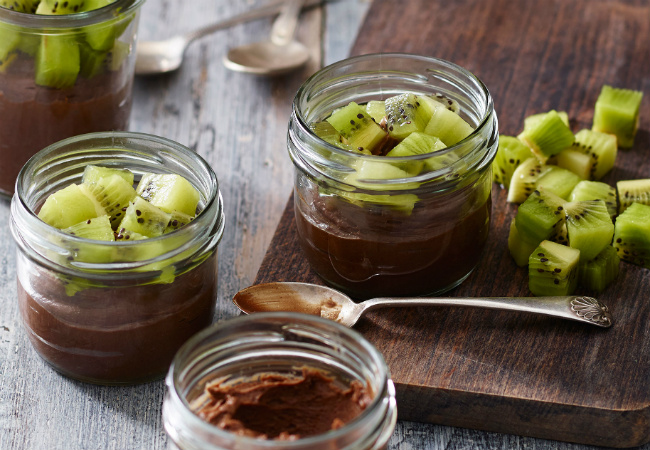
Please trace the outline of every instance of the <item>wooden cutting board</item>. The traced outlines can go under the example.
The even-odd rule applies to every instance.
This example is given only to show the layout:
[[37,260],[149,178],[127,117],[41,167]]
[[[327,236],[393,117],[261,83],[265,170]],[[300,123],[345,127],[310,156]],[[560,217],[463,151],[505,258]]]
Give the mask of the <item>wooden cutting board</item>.
[[[368,316],[356,328],[384,354],[397,387],[399,418],[405,420],[421,421],[604,446],[631,447],[650,441],[650,271],[623,262],[618,280],[599,297],[612,311],[615,325],[607,330],[575,323],[517,313],[493,312],[473,309],[423,308],[384,310]],[[612,184],[621,179],[650,178],[650,5],[644,1],[565,0],[527,1],[499,0],[412,0],[406,1],[374,0],[351,53],[356,54],[396,51],[423,54],[450,60],[472,71],[488,86],[494,99],[502,134],[515,135],[522,129],[524,116],[553,109],[568,111],[573,131],[591,126],[594,105],[602,84],[644,90],[640,128],[634,148],[620,151],[615,169],[603,180]],[[506,191],[493,187],[493,216],[489,242],[477,270],[449,296],[528,296],[527,271],[516,267],[507,250],[508,227],[517,207],[506,203]],[[304,258],[297,241],[291,198],[255,282],[298,281],[321,283]]]

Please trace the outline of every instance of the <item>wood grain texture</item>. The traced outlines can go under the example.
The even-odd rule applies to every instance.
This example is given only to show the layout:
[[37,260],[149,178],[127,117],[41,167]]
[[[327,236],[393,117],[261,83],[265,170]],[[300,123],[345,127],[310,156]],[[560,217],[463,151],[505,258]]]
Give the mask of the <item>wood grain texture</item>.
[[[650,441],[650,305],[646,298],[650,290],[649,270],[623,263],[618,281],[600,296],[614,314],[615,326],[607,331],[521,314],[445,309],[402,309],[372,314],[357,328],[384,353],[397,385],[400,418],[607,446],[628,447]],[[603,83],[644,91],[640,129],[634,148],[620,151],[615,169],[603,180],[612,184],[621,179],[650,177],[650,77],[650,5],[639,1],[536,1],[466,0],[455,2],[413,1],[397,4],[388,0],[374,1],[351,53],[356,54],[397,51],[424,54],[449,60],[466,67],[484,81],[494,97],[501,133],[513,135],[521,130],[524,116],[554,108],[568,111],[574,131],[591,126],[594,104]],[[506,203],[506,193],[497,187],[493,191],[493,217],[490,240],[477,269],[462,286],[449,293],[453,296],[528,296],[526,271],[515,266],[507,251],[508,227],[517,207]],[[309,268],[297,245],[291,199],[255,282],[278,280],[321,282]]]

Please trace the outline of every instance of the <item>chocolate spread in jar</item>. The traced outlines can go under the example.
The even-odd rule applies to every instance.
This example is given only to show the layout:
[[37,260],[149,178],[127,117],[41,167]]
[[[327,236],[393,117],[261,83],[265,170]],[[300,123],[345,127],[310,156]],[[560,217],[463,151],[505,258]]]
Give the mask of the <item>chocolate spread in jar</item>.
[[[216,298],[217,257],[216,252],[198,266],[175,278],[173,282],[126,287],[122,286],[88,287],[70,296],[66,293],[65,282],[60,276],[36,267],[29,269],[35,272],[18,281],[18,298],[20,310],[29,339],[41,357],[63,374],[87,382],[103,384],[130,384],[148,381],[164,376],[176,352],[184,342],[196,333],[212,323]],[[23,286],[21,281],[32,285]]]
[[220,379],[206,385],[204,393],[192,403],[192,409],[205,421],[220,428],[238,435],[262,439],[293,440],[325,433],[331,430],[337,429],[352,421],[364,411],[372,401],[371,395],[363,384],[356,380],[343,387],[332,378],[317,370],[304,368],[301,376],[292,376],[270,373],[261,375],[253,379],[232,383],[225,383]]
[[34,62],[32,57],[21,53],[6,71],[0,74],[0,193],[11,195],[14,191],[15,181],[22,166],[37,152],[58,141],[72,136],[99,131],[127,130],[131,108],[131,98],[132,76],[127,69],[128,64],[123,64],[120,70],[107,72],[88,79],[79,76],[75,85],[71,88],[59,89],[39,86],[34,83]]
[[442,196],[421,197],[409,214],[383,205],[373,206],[351,203],[338,196],[321,196],[317,189],[309,189],[294,197],[295,213],[300,244],[313,270],[329,284],[356,298],[426,295],[447,290],[468,275],[478,262],[488,236],[491,205],[490,195],[485,195],[473,185]]

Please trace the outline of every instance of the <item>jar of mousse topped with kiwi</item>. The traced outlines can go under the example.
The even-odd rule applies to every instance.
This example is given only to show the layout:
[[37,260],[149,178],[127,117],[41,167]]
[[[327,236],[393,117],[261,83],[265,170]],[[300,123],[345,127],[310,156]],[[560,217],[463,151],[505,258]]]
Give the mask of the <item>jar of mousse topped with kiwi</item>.
[[357,298],[438,294],[457,286],[469,275],[478,262],[488,236],[491,206],[491,164],[498,146],[498,127],[492,99],[485,85],[469,71],[444,60],[408,54],[373,54],[348,59],[322,69],[304,83],[295,97],[288,135],[288,150],[295,167],[294,207],[299,241],[312,269],[329,284]]
[[127,129],[131,110],[131,95],[134,72],[136,32],[140,8],[144,0],[0,0],[0,118],[0,194],[13,195],[17,175],[26,161],[38,151],[55,142],[73,136],[93,132]]
[[223,234],[224,221],[222,201],[216,177],[209,165],[193,151],[167,139],[139,133],[109,132],[88,134],[63,140],[44,149],[28,161],[19,174],[11,208],[11,230],[17,245],[18,302],[25,330],[36,352],[56,370],[78,380],[100,384],[133,384],[159,378],[165,373],[175,353],[186,340],[212,322],[217,292],[217,246]]

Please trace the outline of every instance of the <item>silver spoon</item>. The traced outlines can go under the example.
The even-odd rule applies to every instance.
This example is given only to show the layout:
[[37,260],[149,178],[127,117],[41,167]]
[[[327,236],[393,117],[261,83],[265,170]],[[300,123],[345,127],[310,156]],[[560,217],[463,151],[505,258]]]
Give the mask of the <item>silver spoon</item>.
[[[137,43],[136,53],[135,73],[139,75],[149,75],[165,73],[176,70],[181,66],[184,54],[189,44],[195,40],[220,30],[225,29],[246,22],[277,14],[283,9],[287,0],[271,0],[265,5],[238,15],[231,18],[199,29],[188,33],[160,41],[141,41]],[[306,0],[305,7],[320,4],[322,0]]]
[[431,306],[465,306],[501,310],[528,312],[567,319],[607,328],[612,325],[612,319],[607,307],[592,297],[576,296],[536,297],[495,297],[473,298],[376,298],[356,303],[343,293],[327,287],[304,283],[278,282],[251,286],[237,293],[232,302],[245,313],[280,311],[298,312],[315,315],[333,320],[351,328],[366,311],[386,307]]
[[301,43],[293,39],[297,26],[299,14],[304,0],[288,0],[278,17],[273,24],[270,41],[263,41],[237,47],[229,50],[223,61],[225,66],[231,70],[261,75],[276,75],[283,74],[303,66],[309,59],[309,50]]

